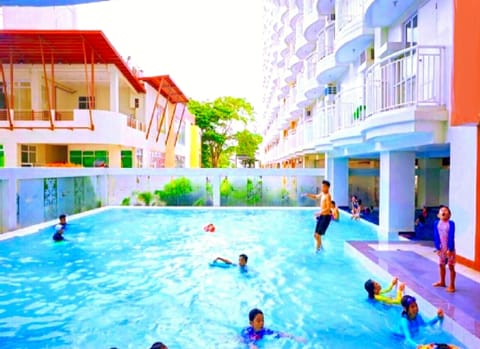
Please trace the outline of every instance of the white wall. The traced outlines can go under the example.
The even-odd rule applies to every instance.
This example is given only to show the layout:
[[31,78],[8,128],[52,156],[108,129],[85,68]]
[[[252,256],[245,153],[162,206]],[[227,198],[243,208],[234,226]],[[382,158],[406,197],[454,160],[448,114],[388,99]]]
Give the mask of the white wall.
[[42,7],[20,7],[16,6],[12,7],[2,7],[3,11],[3,25],[4,29],[77,29],[77,14],[74,6]]
[[452,127],[449,131],[448,137],[451,144],[450,147],[450,176],[449,205],[452,211],[452,218],[456,224],[456,248],[458,254],[469,259],[474,260],[475,254],[475,248],[477,193],[478,189],[476,187],[477,165],[478,158],[477,149],[477,127]]

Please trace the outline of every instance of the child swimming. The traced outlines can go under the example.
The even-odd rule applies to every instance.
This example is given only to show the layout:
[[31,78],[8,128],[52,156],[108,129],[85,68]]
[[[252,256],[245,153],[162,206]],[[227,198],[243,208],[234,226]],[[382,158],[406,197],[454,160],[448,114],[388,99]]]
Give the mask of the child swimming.
[[421,327],[432,326],[438,322],[443,320],[444,314],[442,310],[438,308],[437,316],[432,319],[426,322],[420,314],[418,306],[414,297],[408,295],[404,295],[401,300],[401,304],[403,308],[402,316],[400,322],[399,331],[398,335],[404,337],[407,345],[413,348],[419,348],[426,345],[419,344],[413,339],[419,332]]
[[[239,256],[238,265],[241,270],[246,271],[247,269],[248,256],[245,254],[240,254]],[[228,265],[237,266],[230,260],[225,258],[219,257],[217,257],[213,262],[213,264],[217,263],[219,261],[224,263]]]
[[281,332],[275,331],[264,327],[264,314],[260,309],[254,308],[249,313],[249,320],[250,326],[242,330],[241,335],[244,343],[248,344],[250,349],[257,349],[257,342],[261,340],[266,336],[270,336],[272,335],[276,338],[288,338],[296,340],[298,342],[305,342],[304,338],[295,337],[292,335]]
[[383,290],[380,284],[375,281],[370,279],[365,282],[364,287],[368,294],[368,298],[387,304],[400,305],[403,294],[405,287],[405,283],[400,283],[397,292],[396,297],[394,298],[386,296],[386,294],[392,291],[393,287],[398,284],[398,278],[394,277],[392,281],[387,289]]

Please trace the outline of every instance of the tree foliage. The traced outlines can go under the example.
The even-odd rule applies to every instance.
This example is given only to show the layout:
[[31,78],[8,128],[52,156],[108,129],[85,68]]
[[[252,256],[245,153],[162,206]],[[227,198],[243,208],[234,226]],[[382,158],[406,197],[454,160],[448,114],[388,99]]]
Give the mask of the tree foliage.
[[[233,151],[236,131],[241,124],[246,125],[248,122],[253,121],[253,108],[251,104],[243,98],[227,97],[216,98],[213,102],[202,102],[190,100],[188,104],[188,109],[196,117],[196,125],[202,130],[202,167],[217,167],[226,166],[225,155]],[[222,162],[222,154],[224,154]]]
[[241,158],[242,164],[246,167],[252,167],[255,163],[256,153],[260,144],[263,139],[261,135],[251,132],[246,129],[239,132],[235,135],[237,142],[236,151],[236,155]]

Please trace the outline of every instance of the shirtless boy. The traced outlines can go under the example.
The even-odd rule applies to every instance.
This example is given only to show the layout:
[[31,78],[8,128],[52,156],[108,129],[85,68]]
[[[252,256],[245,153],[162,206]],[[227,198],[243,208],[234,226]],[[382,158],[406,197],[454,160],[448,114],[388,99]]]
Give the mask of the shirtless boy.
[[322,180],[322,189],[320,194],[304,194],[304,196],[308,197],[314,200],[320,200],[320,211],[315,214],[317,221],[315,229],[314,237],[316,242],[316,251],[318,252],[321,248],[322,244],[321,240],[321,236],[325,234],[331,220],[332,199],[329,190],[330,186],[330,182],[326,180]]

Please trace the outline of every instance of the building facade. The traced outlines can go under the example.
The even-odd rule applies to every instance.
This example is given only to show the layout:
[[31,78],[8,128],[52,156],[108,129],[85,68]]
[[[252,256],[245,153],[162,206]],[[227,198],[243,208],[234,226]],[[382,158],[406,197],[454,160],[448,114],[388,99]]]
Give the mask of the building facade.
[[71,164],[87,167],[103,166],[122,167],[199,167],[198,129],[186,106],[188,100],[169,76],[143,77],[140,71],[120,56],[101,31],[55,30],[3,30],[0,34],[0,166],[10,167],[23,166],[52,166],[64,164]]
[[378,206],[381,231],[388,232],[413,231],[415,207],[450,204],[457,224],[457,247],[462,261],[480,268],[480,235],[476,230],[476,196],[468,190],[476,186],[476,161],[466,161],[466,154],[477,150],[478,130],[476,125],[452,126],[452,73],[454,50],[454,2],[450,0],[416,0],[394,1],[371,0],[265,0],[264,49],[264,108],[266,112],[263,126],[264,142],[262,146],[263,165],[267,167],[325,167],[327,178],[331,180],[334,198],[340,206],[348,206],[350,195],[360,195],[369,205]]

